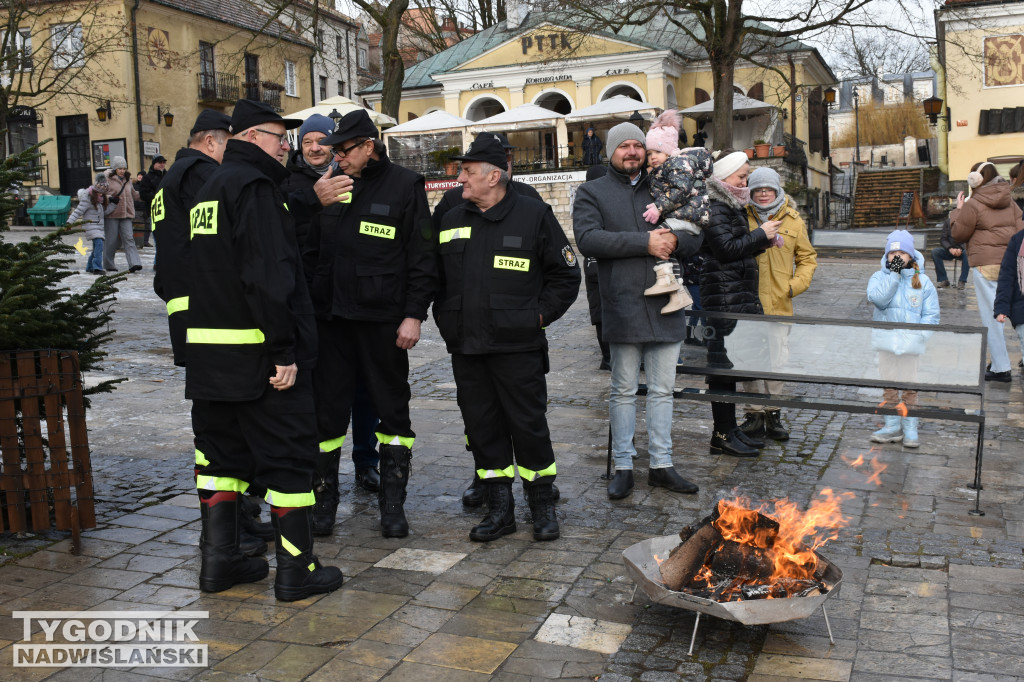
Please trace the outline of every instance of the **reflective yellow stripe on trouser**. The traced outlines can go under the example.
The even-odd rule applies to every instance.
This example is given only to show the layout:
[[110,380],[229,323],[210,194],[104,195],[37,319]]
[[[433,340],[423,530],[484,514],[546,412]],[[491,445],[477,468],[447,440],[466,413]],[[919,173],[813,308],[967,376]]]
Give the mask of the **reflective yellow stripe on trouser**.
[[380,444],[385,445],[399,445],[411,449],[414,443],[415,439],[414,437],[403,437],[395,435],[389,435],[378,432],[375,432],[375,436]]
[[239,479],[227,477],[208,476],[200,474],[196,476],[196,483],[197,489],[213,491],[229,491],[243,493],[247,490],[250,484]]
[[184,296],[171,299],[166,303],[166,307],[168,316],[172,315],[175,313],[188,310],[189,306],[189,296]]
[[550,476],[552,477],[556,475],[556,463],[553,462],[551,465],[540,471],[534,471],[517,465],[519,474],[523,481],[532,482],[541,477]]
[[515,467],[510,465],[510,466],[504,469],[493,470],[483,469],[478,469],[476,473],[478,478],[483,480],[490,479],[496,479],[505,478],[514,479],[515,471]]
[[195,449],[195,462],[196,466],[206,466],[210,464],[204,453],[198,449]]
[[265,498],[267,503],[277,507],[306,507],[313,506],[315,502],[314,492],[311,490],[305,493],[284,493],[272,490],[268,488]]
[[342,447],[342,446],[346,437],[347,436],[343,435],[336,438],[326,440],[319,443],[319,451],[322,453],[330,452],[334,450]]

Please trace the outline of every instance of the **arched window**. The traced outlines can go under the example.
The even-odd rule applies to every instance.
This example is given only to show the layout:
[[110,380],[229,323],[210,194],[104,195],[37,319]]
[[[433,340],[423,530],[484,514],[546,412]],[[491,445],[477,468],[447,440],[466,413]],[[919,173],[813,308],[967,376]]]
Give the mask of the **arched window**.
[[634,85],[627,83],[617,83],[608,87],[599,97],[599,101],[603,101],[619,95],[621,95],[643,102],[647,102],[641,91]]
[[695,88],[694,93],[695,105],[703,103],[709,101],[711,98],[708,92],[700,88]]
[[499,99],[489,96],[480,96],[469,104],[464,117],[472,121],[478,121],[498,114],[506,111],[506,107]]
[[567,115],[573,111],[573,105],[566,94],[558,90],[550,90],[542,93],[535,98],[534,104],[550,110],[560,114]]
[[749,88],[747,92],[747,97],[758,100],[764,101],[764,87],[763,82],[758,82]]

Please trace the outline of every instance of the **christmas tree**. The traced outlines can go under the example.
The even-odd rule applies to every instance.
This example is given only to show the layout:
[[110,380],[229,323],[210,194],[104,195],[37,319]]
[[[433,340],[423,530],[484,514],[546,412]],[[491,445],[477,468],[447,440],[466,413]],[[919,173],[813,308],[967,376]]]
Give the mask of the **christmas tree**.
[[[13,191],[29,178],[29,164],[39,156],[38,145],[19,153],[10,155],[0,163],[0,350],[56,349],[77,351],[82,372],[98,369],[105,354],[103,346],[115,333],[109,325],[117,291],[116,284],[124,280],[126,275],[97,277],[86,290],[79,293],[72,292],[63,281],[73,274],[74,246],[64,243],[63,237],[82,230],[73,226],[58,228],[44,237],[33,237],[29,242],[11,243],[4,238],[8,223],[20,204]],[[123,378],[104,382],[86,389],[86,394],[110,391]]]

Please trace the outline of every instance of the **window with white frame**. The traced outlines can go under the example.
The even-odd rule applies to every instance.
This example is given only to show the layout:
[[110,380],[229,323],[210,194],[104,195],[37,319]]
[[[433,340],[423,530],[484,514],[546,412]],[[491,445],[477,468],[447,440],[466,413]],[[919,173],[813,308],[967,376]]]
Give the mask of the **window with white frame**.
[[7,72],[30,72],[33,68],[31,33],[27,28],[15,32],[13,39],[5,46],[3,70]]
[[339,59],[343,59],[345,56],[345,51],[342,36],[336,34],[335,37],[336,57]]
[[284,62],[285,70],[285,94],[289,96],[298,97],[297,89],[296,66],[294,62],[288,61]]
[[52,64],[55,69],[84,67],[85,61],[83,54],[84,48],[83,35],[81,23],[72,23],[58,24],[51,27]]
[[358,51],[357,64],[359,68],[367,69],[367,50],[364,48],[359,48]]

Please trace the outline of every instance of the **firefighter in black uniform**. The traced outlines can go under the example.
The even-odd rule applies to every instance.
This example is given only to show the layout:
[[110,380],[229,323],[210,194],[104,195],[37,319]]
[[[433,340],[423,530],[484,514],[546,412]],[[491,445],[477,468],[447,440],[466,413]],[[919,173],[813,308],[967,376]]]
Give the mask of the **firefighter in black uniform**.
[[314,555],[311,522],[313,475],[317,457],[311,371],[316,359],[315,321],[301,266],[291,215],[278,187],[287,173],[281,162],[287,149],[286,131],[302,121],[283,119],[263,102],[238,100],[230,123],[234,139],[227,142],[222,165],[214,171],[198,194],[190,216],[191,244],[189,255],[191,278],[187,335],[186,397],[193,400],[193,427],[198,447],[209,461],[197,477],[202,519],[202,562],[199,588],[216,593],[237,583],[258,581],[269,573],[264,560],[244,557],[238,550],[238,497],[254,482],[265,488],[276,535],[277,570],[274,593],[279,600],[292,601],[339,588],[344,578],[337,567],[322,567]]
[[[463,195],[463,187],[459,185],[445,192],[433,211],[433,222],[435,231],[439,231],[443,217],[450,209],[465,202]],[[463,493],[462,498],[462,504],[466,507],[478,507],[483,504],[486,489],[483,483],[474,472],[471,483]],[[520,195],[544,202],[539,192],[530,185],[513,179],[508,186]],[[505,151],[508,172],[511,176],[513,170],[513,151],[515,147],[509,143],[507,136],[502,133],[493,133],[498,136]],[[555,502],[561,497],[556,484],[551,484]],[[466,450],[472,452],[472,448],[467,435],[466,440]]]
[[364,109],[345,114],[334,133],[320,141],[331,148],[340,170],[355,181],[350,195],[334,206],[325,209],[311,227],[304,258],[317,318],[320,357],[314,379],[321,452],[324,456],[316,487],[317,507],[314,518],[317,533],[329,533],[334,523],[338,500],[338,470],[341,446],[348,428],[356,377],[361,373],[380,421],[375,435],[380,443],[380,488],[378,495],[383,537],[405,537],[410,531],[404,510],[414,436],[409,415],[408,352],[419,340],[421,326],[437,288],[432,229],[422,176],[390,162],[378,132]]
[[559,536],[552,489],[556,468],[546,417],[547,346],[543,328],[563,315],[578,295],[581,277],[576,257],[550,207],[508,189],[509,177],[500,139],[492,133],[480,133],[464,156],[455,157],[463,162],[459,177],[466,202],[446,212],[438,235],[441,289],[434,306],[435,319],[451,355],[458,400],[479,477],[487,484],[488,516],[469,533],[472,541],[491,541],[516,530],[512,489],[516,468],[523,480],[532,514],[535,540],[553,540]]

